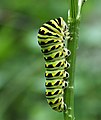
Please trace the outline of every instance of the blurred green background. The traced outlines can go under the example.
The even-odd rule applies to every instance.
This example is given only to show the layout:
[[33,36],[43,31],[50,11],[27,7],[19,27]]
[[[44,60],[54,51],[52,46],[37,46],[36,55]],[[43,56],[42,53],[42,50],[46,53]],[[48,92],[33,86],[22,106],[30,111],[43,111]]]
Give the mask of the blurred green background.
[[[67,4],[68,4],[67,0],[56,0],[58,1],[50,0],[7,0],[0,0],[0,120],[63,120],[63,113],[59,113],[52,110],[47,103],[44,93],[45,92],[44,81],[45,83],[44,70],[44,63],[43,56],[41,53],[40,48],[37,42],[37,33],[40,26],[45,22],[51,19],[56,18],[62,16],[66,21],[67,13]],[[76,120],[101,120],[101,0],[88,0],[83,10],[80,28],[80,32],[79,43],[77,51],[76,69],[75,78],[75,114]]]

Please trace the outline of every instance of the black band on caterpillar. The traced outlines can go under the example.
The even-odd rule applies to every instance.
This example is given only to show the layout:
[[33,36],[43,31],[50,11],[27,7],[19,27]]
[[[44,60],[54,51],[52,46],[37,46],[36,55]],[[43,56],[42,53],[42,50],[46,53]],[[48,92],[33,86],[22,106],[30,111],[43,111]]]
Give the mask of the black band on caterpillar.
[[71,52],[65,47],[66,39],[67,41],[70,37],[70,33],[68,31],[68,27],[66,23],[65,22],[61,16],[60,18],[54,19],[47,22],[40,27],[38,34],[38,42],[41,47],[41,50],[44,55],[45,63],[45,74],[46,80],[45,84],[46,88],[46,97],[49,105],[56,111],[61,112],[65,110],[66,110],[66,103],[65,105],[64,100],[63,96],[64,94],[64,90],[68,85],[68,83],[67,78],[69,77],[69,73],[66,72],[66,68],[67,70],[70,66],[70,65],[66,60],[67,57],[70,56]]

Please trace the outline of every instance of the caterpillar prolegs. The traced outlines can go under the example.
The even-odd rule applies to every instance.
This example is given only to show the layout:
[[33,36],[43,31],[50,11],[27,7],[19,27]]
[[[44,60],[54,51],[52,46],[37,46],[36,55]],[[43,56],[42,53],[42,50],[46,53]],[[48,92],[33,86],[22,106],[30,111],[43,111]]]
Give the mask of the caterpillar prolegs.
[[66,59],[70,54],[70,52],[65,46],[66,41],[70,38],[70,35],[67,24],[65,22],[62,17],[59,17],[59,18],[51,20],[43,24],[42,27],[40,27],[38,34],[38,42],[41,47],[41,50],[44,56],[45,62],[45,75],[46,79],[45,83],[46,89],[46,98],[48,102],[48,103],[52,108],[53,109],[59,112],[66,110],[66,106],[64,102],[64,96],[63,98],[64,93],[64,89],[68,86],[68,83],[67,79],[69,76],[69,72],[68,74],[66,70],[70,67],[70,65],[66,60]]

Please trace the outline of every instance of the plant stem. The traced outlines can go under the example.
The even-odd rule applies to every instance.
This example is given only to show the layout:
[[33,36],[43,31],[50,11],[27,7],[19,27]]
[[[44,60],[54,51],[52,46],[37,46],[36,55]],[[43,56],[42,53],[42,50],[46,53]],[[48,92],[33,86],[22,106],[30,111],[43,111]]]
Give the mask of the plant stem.
[[70,68],[66,71],[69,73],[69,79],[68,77],[69,84],[67,89],[65,89],[64,100],[67,106],[67,111],[64,111],[64,120],[73,120],[75,119],[74,114],[74,80],[75,68],[76,54],[76,50],[78,43],[78,34],[79,30],[77,29],[79,29],[80,17],[82,7],[84,0],[70,0],[70,12],[68,18],[69,30],[71,35],[71,39],[69,41],[68,39],[67,47],[71,52],[70,58],[69,56],[67,59],[67,60],[70,64]]

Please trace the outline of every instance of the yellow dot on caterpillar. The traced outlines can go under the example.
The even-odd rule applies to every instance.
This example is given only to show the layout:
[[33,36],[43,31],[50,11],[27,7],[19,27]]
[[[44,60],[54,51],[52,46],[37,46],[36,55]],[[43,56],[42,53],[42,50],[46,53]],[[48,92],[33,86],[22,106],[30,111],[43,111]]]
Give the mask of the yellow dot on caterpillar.
[[54,93],[55,92],[51,92],[52,96]]
[[48,85],[48,82],[46,82],[45,85]]
[[54,83],[50,83],[53,85],[54,85]]
[[48,76],[48,73],[46,73],[46,76]]
[[59,84],[60,84],[64,81],[60,81]]
[[48,92],[45,92],[46,95],[48,95]]

